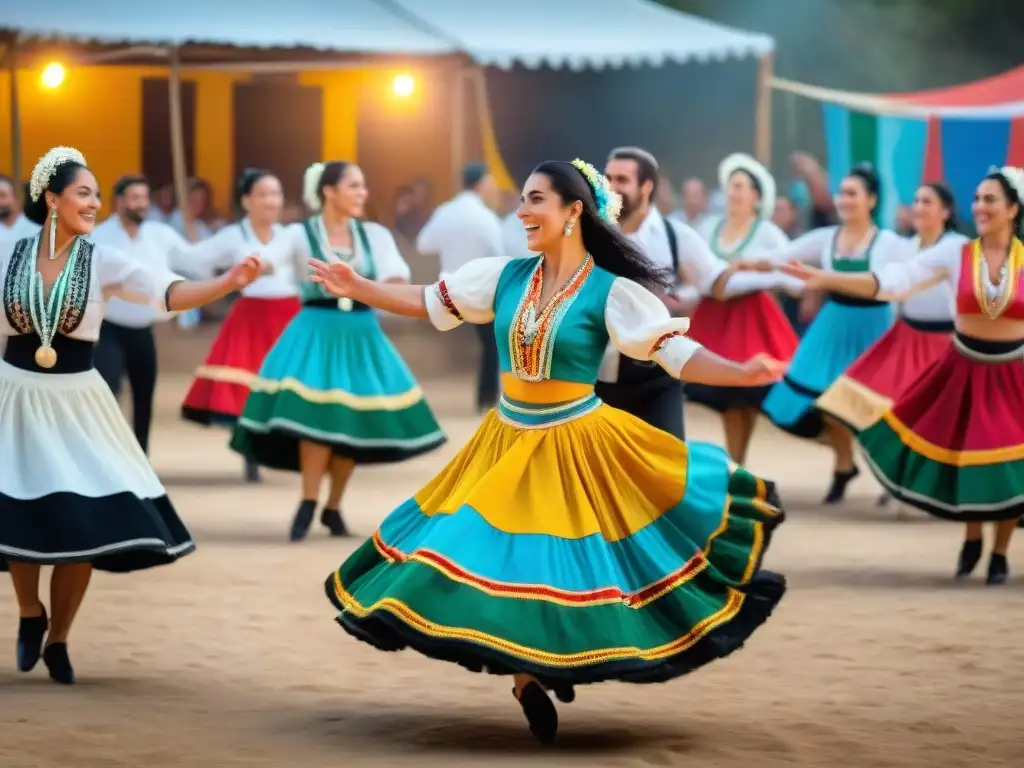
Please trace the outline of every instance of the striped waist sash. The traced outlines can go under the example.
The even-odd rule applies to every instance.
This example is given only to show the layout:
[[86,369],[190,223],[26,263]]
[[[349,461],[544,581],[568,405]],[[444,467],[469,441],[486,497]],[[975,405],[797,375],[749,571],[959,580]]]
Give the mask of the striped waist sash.
[[602,399],[591,393],[578,399],[562,403],[548,404],[527,403],[510,399],[503,394],[497,408],[498,417],[504,422],[512,426],[523,429],[542,429],[564,424],[577,419],[595,410],[602,405]]

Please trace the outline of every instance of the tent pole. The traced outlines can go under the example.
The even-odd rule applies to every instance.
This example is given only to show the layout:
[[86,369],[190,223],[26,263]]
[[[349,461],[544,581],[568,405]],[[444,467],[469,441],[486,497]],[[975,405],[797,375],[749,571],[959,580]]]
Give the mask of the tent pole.
[[755,123],[755,154],[758,160],[766,166],[770,168],[772,157],[772,82],[774,63],[774,53],[768,53],[759,57],[758,64],[757,93]]
[[17,37],[13,32],[5,43],[3,52],[9,79],[11,155],[11,177],[16,181],[16,196],[21,196],[23,179],[21,166],[22,148],[20,110],[17,77]]
[[172,47],[169,51],[169,74],[168,83],[169,105],[169,115],[172,162],[172,174],[176,203],[184,221],[188,226],[187,209],[187,170],[185,158],[182,109],[181,100],[180,56],[178,47]]
[[467,72],[460,64],[454,72],[454,86],[452,111],[453,121],[451,136],[451,165],[453,194],[457,193],[461,186],[462,169],[465,164],[465,150],[466,94]]

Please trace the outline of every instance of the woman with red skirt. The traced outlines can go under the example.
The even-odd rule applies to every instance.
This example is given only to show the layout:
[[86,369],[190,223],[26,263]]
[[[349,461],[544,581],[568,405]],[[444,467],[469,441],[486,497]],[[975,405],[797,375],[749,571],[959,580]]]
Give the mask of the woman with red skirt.
[[[270,274],[261,277],[245,288],[232,306],[204,362],[196,371],[195,378],[182,405],[182,418],[206,426],[233,427],[244,407],[251,383],[267,354],[300,307],[296,284],[286,276]],[[247,169],[240,177],[237,188],[238,203],[247,216],[235,224],[224,228],[211,238],[198,244],[196,258],[209,270],[228,267],[263,248],[282,228],[276,223],[283,207],[283,196],[280,181],[266,169]],[[250,483],[259,481],[258,465],[246,460],[246,478]]]
[[[690,337],[711,351],[734,362],[745,362],[760,354],[788,363],[798,344],[798,338],[775,297],[769,291],[758,291],[729,299],[703,298],[691,318]],[[727,215],[707,220],[697,229],[717,256],[727,262],[740,258],[745,251],[773,251],[787,245],[790,239],[771,221],[776,195],[774,179],[764,166],[748,155],[738,153],[729,156],[719,165],[719,182],[727,197]],[[761,404],[770,387],[724,387],[687,383],[685,390],[688,399],[717,411],[722,415],[727,450],[734,461],[743,465]]]
[[963,245],[949,238],[909,260],[892,262],[870,272],[838,274],[795,263],[782,267],[787,274],[807,280],[808,288],[837,292],[864,299],[902,299],[944,281],[955,292],[955,337],[944,353],[903,391],[877,421],[859,434],[858,440],[878,481],[897,499],[940,518],[964,523],[966,534],[956,569],[957,579],[969,576],[982,558],[984,522],[996,524],[987,577],[989,585],[1003,584],[1008,578],[1007,551],[1016,525],[1024,513],[1024,243],[1024,169],[1004,168],[988,174],[978,185],[972,209],[979,238]]

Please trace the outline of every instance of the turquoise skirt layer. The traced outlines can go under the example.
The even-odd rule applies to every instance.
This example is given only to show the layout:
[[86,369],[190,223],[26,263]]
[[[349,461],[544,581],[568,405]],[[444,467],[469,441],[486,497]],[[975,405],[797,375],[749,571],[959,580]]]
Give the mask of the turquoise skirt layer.
[[777,426],[797,436],[811,438],[817,437],[824,428],[821,415],[814,402],[869,348],[888,331],[895,319],[891,305],[854,306],[827,301],[806,332],[783,380],[771,388],[762,405],[762,410]]

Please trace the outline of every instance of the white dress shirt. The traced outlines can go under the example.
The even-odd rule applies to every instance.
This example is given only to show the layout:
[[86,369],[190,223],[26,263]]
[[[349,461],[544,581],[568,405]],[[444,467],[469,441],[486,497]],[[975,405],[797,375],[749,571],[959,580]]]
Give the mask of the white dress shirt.
[[[172,228],[159,222],[145,221],[139,226],[135,237],[131,237],[123,226],[116,214],[97,225],[89,239],[98,245],[116,250],[145,269],[154,270],[159,273],[191,271],[180,267],[186,267],[191,245]],[[109,299],[105,311],[105,319],[118,325],[131,328],[142,328],[152,326],[155,322],[168,319],[171,315],[159,312],[151,305],[130,302],[115,296]]]
[[[204,277],[211,278],[218,269],[228,270],[250,255],[257,254],[268,244],[260,242],[247,218],[224,227],[211,237],[194,244],[189,248],[187,262],[190,267],[202,273]],[[274,273],[259,277],[241,290],[241,296],[265,299],[291,297],[297,295],[298,290],[290,276]],[[272,240],[282,233],[285,228],[276,223],[272,229]]]
[[441,278],[451,274],[467,263],[479,258],[504,257],[501,224],[497,216],[476,193],[466,190],[437,208],[419,233],[416,244],[417,252],[426,255],[438,254]]

